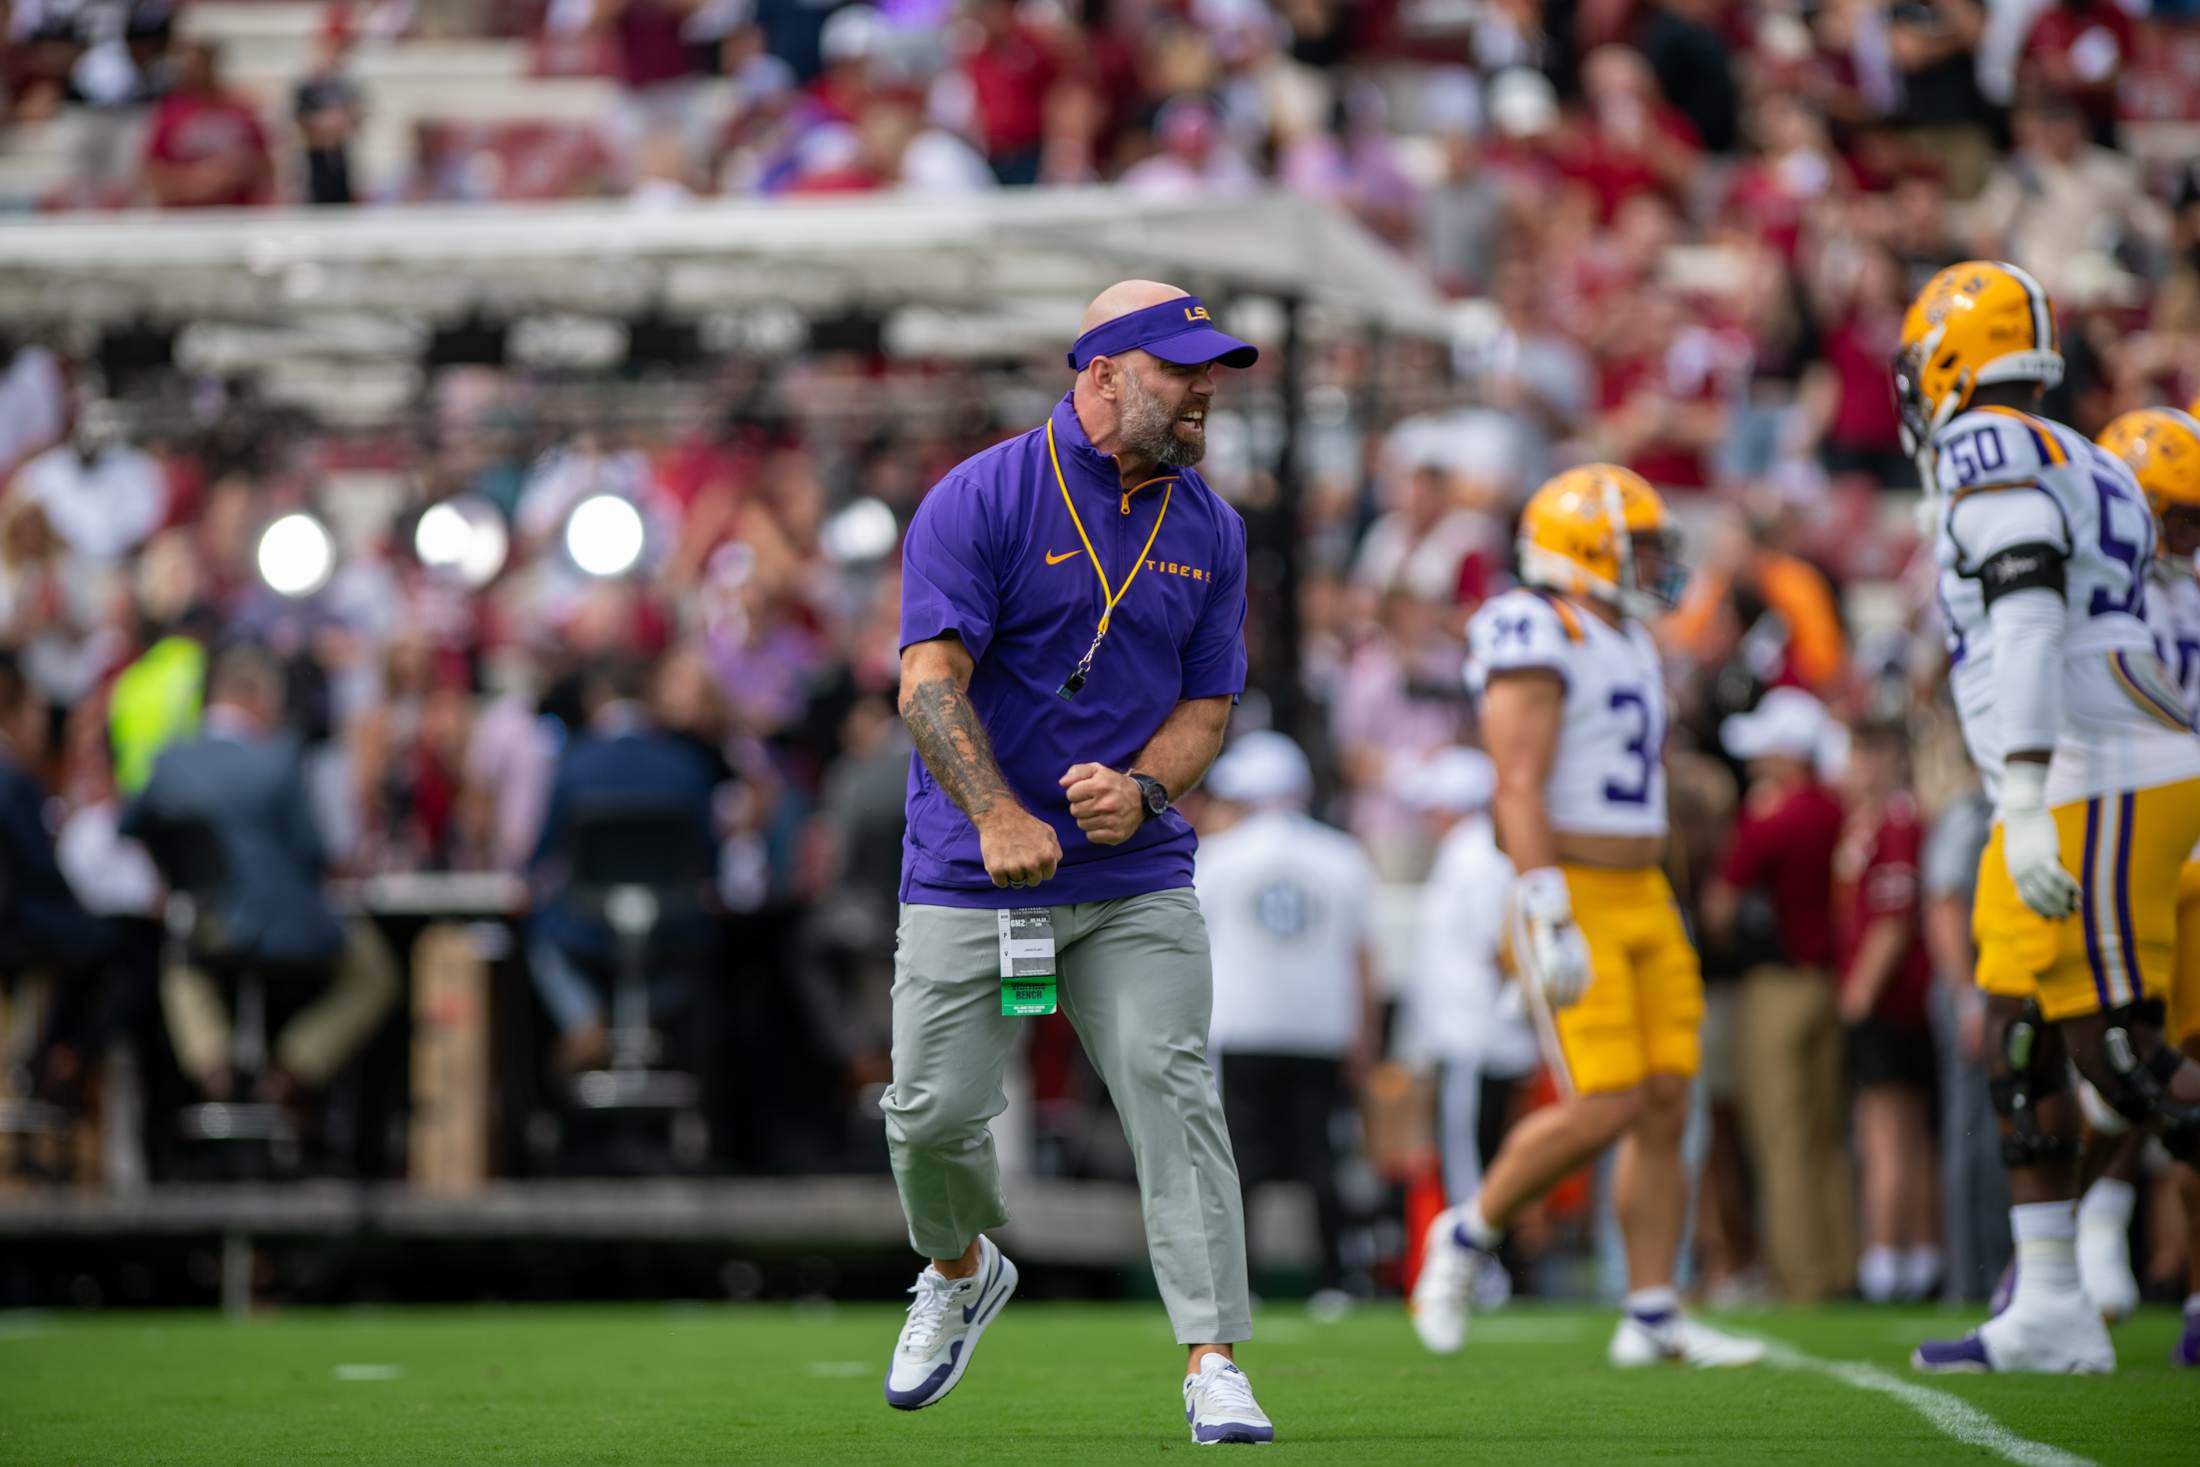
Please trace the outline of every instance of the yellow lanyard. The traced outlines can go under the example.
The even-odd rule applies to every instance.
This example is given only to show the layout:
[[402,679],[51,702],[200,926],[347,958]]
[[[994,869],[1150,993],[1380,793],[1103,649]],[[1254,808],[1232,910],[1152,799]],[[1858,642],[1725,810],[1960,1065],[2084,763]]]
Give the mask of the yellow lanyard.
[[[1083,525],[1059,465],[1051,418],[1046,426],[1050,460],[1058,486],[1084,549],[1101,583],[1105,604],[1097,625],[1095,638],[1074,671],[1058,690],[1058,695],[1066,699],[1073,697],[1085,683],[1094,657],[1109,628],[1113,612],[1145,564],[1167,511],[1178,476],[1168,476],[1146,481],[1135,488],[1142,489],[1157,481],[1169,484],[1153,527],[1137,561],[1119,589],[1111,589],[1106,573]],[[1127,513],[1130,492],[1125,491],[1124,502]]]

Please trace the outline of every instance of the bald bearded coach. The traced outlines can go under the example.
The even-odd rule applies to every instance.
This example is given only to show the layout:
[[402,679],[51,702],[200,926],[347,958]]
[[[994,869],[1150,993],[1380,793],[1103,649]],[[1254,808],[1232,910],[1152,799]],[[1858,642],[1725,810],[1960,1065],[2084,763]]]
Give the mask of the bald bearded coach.
[[893,1007],[893,1084],[883,1103],[893,1167],[913,1246],[928,1257],[884,1383],[890,1405],[918,1410],[951,1392],[1016,1286],[1016,1268],[984,1232],[1008,1221],[989,1122],[1005,1108],[1001,1071],[1019,1025],[1055,1006],[1070,1019],[1116,1104],[1135,1156],[1151,1260],[1179,1342],[1190,1348],[1183,1399],[1195,1442],[1266,1441],[1274,1436],[1231,1352],[1250,1332],[1243,1216],[1225,1122],[1204,1053],[1213,997],[1208,940],[1192,885],[1195,836],[1170,803],[1198,782],[1220,749],[1230,708],[1245,683],[1244,523],[1198,476],[1217,367],[1251,366],[1257,350],[1218,331],[1201,301],[1170,285],[1128,280],[1093,301],[1069,358],[1077,380],[1043,425],[959,464],[922,501],[903,547],[901,710],[921,758],[910,766]]

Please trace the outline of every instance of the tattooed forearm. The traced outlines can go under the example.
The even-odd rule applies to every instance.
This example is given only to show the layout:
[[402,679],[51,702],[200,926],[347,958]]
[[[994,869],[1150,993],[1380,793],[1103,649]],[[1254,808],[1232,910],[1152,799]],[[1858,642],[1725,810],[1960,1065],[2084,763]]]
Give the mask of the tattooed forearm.
[[1004,802],[1014,806],[1016,802],[996,762],[988,736],[964,690],[951,677],[921,682],[902,701],[902,714],[920,756],[940,786],[974,821]]

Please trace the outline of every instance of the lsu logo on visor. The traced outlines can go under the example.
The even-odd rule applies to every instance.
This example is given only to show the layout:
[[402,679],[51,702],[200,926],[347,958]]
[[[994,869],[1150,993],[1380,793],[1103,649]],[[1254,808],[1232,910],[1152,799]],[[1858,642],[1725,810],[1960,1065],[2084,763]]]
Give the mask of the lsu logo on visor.
[[1211,321],[1211,317],[1207,309],[1203,305],[1185,308],[1184,315],[1187,320],[1202,320]]

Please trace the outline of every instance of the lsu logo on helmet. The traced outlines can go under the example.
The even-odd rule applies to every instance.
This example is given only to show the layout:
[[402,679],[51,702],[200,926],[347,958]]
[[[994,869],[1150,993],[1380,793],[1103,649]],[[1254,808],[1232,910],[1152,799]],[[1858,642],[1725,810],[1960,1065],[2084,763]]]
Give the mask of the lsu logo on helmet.
[[1547,590],[1588,596],[1614,606],[1627,615],[1644,620],[1676,605],[1687,573],[1678,560],[1678,537],[1662,499],[1649,483],[1631,470],[1610,464],[1591,464],[1567,470],[1542,485],[1523,510],[1517,542],[1521,581]]
[[2004,382],[2036,382],[2050,387],[2062,381],[2063,367],[2051,300],[2036,280],[2015,265],[1986,261],[1969,261],[1944,268],[1927,283],[1907,312],[1893,370],[1906,447],[1913,455],[1930,446],[1933,432],[1968,406],[1977,387]]
[[2130,466],[2158,520],[2172,504],[2200,508],[2200,422],[2185,412],[2169,408],[2147,408],[2121,414],[2101,432],[2096,442]]

